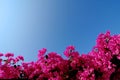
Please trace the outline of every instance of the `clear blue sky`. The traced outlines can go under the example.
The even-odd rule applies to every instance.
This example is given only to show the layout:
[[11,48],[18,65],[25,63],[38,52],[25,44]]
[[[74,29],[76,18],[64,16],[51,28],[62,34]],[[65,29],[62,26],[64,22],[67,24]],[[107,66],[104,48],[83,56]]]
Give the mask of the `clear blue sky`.
[[76,46],[76,50],[77,50],[81,53],[86,53],[90,51],[95,44],[95,41],[99,33],[104,32],[108,30],[110,30],[112,34],[116,34],[120,33],[120,1],[118,0],[0,0],[0,52],[6,53],[7,52],[11,52],[15,53],[15,56],[19,55],[23,55],[25,57],[25,61],[33,61],[37,60],[37,54],[38,50],[44,47],[48,49],[48,52],[54,51],[62,55],[63,55],[63,52],[68,45],[72,45]]

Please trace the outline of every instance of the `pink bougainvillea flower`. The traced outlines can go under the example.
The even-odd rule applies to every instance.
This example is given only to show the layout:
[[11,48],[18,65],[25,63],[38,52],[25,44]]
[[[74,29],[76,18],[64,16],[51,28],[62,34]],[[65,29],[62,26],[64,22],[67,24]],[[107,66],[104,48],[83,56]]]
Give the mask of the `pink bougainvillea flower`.
[[45,54],[47,50],[48,49],[44,48],[38,51],[38,58],[39,58]]
[[75,50],[75,47],[71,45],[66,48],[68,50]]
[[75,48],[74,46],[68,46],[64,52],[64,54],[66,57],[70,57],[72,52],[76,49]]
[[13,57],[15,55],[13,53],[9,53],[9,52],[5,54],[5,57]]
[[0,53],[0,57],[3,56],[3,53]]
[[20,60],[24,61],[24,57],[22,56],[21,56],[16,57]]

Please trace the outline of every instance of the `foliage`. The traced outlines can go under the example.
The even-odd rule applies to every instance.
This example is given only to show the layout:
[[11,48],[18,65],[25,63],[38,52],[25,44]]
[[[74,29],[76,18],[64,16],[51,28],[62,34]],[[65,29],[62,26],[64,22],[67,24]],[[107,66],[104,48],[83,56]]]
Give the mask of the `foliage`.
[[[120,80],[120,35],[110,35],[110,32],[108,31],[104,34],[100,34],[97,39],[96,42],[96,44],[91,51],[87,54],[82,54],[80,55],[78,51],[76,51],[74,46],[68,46],[64,52],[64,55],[68,58],[66,59],[62,58],[60,55],[54,52],[51,52],[47,54],[45,54],[47,50],[47,49],[44,48],[38,51],[38,60],[34,62],[35,61],[28,62],[24,62],[24,58],[21,56],[14,58],[14,54],[12,53],[8,53],[4,54],[0,53],[0,79],[22,79],[29,80],[27,79],[36,80]],[[21,65],[17,65],[18,61],[22,61]],[[6,58],[4,61],[1,56],[5,56]]]

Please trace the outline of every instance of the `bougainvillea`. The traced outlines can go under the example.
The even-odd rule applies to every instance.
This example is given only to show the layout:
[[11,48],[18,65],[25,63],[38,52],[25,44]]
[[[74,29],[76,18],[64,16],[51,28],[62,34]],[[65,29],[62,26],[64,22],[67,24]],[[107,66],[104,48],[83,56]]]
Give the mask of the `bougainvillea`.
[[[108,31],[104,34],[100,34],[96,40],[96,44],[91,51],[87,54],[79,54],[79,52],[75,50],[75,47],[71,45],[67,47],[65,51],[63,53],[66,57],[65,59],[55,52],[51,52],[47,54],[47,49],[44,48],[38,51],[38,61],[24,62],[24,57],[22,56],[18,56],[16,57],[15,58],[13,53],[5,53],[7,54],[0,53],[0,79],[12,79],[37,80],[120,80],[120,35],[111,35],[109,31]],[[17,63],[20,61],[22,61],[21,65]],[[4,59],[1,57],[5,57]]]

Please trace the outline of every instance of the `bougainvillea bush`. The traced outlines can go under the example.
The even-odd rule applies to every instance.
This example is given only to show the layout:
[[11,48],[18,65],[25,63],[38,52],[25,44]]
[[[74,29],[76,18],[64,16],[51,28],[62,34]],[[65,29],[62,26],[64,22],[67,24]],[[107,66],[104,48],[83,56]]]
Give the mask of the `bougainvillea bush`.
[[[100,34],[96,40],[96,44],[91,51],[87,54],[79,54],[79,52],[75,50],[75,47],[71,45],[70,47],[69,45],[63,53],[66,57],[66,58],[61,57],[60,55],[55,52],[49,52],[48,54],[46,53],[47,49],[44,48],[38,51],[38,61],[24,62],[24,58],[21,56],[14,57],[14,54],[12,53],[5,53],[7,54],[0,53],[0,79],[10,79],[37,80],[120,80],[120,35],[111,35],[109,31],[108,31],[104,34]],[[20,62],[22,63],[18,65],[18,62]],[[4,57],[5,57],[5,59],[1,58]]]

